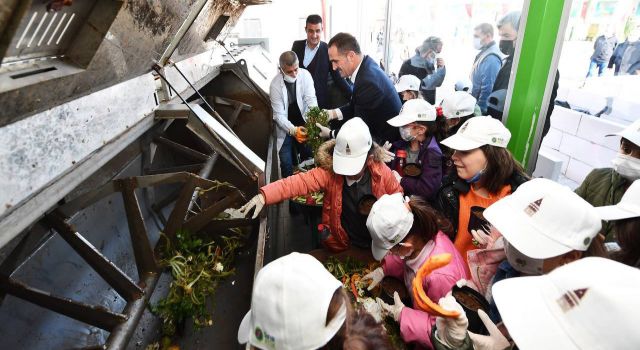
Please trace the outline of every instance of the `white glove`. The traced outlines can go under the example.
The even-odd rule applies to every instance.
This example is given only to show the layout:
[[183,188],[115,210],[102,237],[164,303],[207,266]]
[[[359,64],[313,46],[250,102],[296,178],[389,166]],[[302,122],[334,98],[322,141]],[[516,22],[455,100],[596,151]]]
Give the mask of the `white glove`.
[[391,162],[395,157],[394,153],[390,152],[389,149],[391,148],[392,144],[388,141],[386,141],[382,148],[384,150],[383,161],[385,163]]
[[316,125],[320,130],[320,137],[324,138],[326,139],[331,137],[331,129],[322,125],[318,123],[316,123]]
[[488,227],[484,226],[484,230],[480,229],[476,230],[471,230],[472,237],[473,237],[472,241],[474,245],[482,249],[490,249],[494,248],[497,239],[501,236],[498,231],[491,226]]
[[402,177],[397,171],[393,170],[392,169],[392,173],[398,182],[399,183],[401,182],[402,178]]
[[478,314],[490,335],[488,336],[476,334],[472,332],[468,332],[473,344],[475,350],[503,350],[509,348],[511,344],[490,319],[488,315],[483,310],[479,309]]
[[246,217],[247,215],[251,210],[251,209],[255,207],[255,210],[253,215],[252,218],[253,219],[257,218],[260,212],[265,204],[265,200],[262,194],[259,194],[255,196],[248,202],[243,206],[239,210],[242,215]]
[[450,291],[444,298],[440,298],[439,305],[446,310],[457,311],[461,314],[456,318],[452,318],[436,317],[437,336],[440,341],[452,348],[457,348],[463,345],[467,332],[468,324],[468,320],[462,307],[451,294]]
[[329,121],[337,119],[339,120],[341,119],[337,111],[339,109],[328,109],[330,110],[325,109],[324,111],[327,113]]
[[365,281],[369,280],[371,281],[367,289],[369,291],[376,287],[383,279],[385,277],[383,268],[381,267],[376,268],[376,269],[362,277],[361,281]]
[[394,292],[394,305],[387,304],[379,298],[376,298],[376,300],[386,314],[392,316],[394,320],[398,321],[402,310],[405,306],[402,302],[397,292]]

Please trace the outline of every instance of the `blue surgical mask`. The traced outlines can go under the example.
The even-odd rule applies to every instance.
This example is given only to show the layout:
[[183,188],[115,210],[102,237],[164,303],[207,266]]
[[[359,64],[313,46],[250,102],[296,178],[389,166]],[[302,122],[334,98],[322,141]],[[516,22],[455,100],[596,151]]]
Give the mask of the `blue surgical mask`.
[[478,171],[474,176],[469,179],[466,179],[465,181],[470,184],[472,184],[478,182],[484,174],[484,173],[486,170],[486,165],[482,170]]
[[405,141],[409,142],[415,139],[417,137],[416,136],[411,134],[411,129],[413,129],[409,126],[402,126],[404,127],[399,127],[399,130],[401,138]]

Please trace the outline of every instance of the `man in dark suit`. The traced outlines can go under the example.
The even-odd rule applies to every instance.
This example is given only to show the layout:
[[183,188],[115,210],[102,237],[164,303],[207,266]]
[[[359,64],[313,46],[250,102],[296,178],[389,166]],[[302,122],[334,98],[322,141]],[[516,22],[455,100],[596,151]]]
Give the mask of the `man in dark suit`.
[[322,18],[318,15],[314,15],[307,16],[305,28],[307,39],[303,40],[294,41],[291,50],[296,53],[300,61],[300,66],[310,72],[314,81],[314,85],[319,108],[332,108],[336,103],[329,98],[328,89],[331,84],[338,87],[340,91],[348,101],[350,97],[351,87],[336,71],[331,68],[328,55],[328,45],[320,40],[323,29]]
[[[348,33],[338,33],[330,40],[328,53],[333,69],[337,70],[341,76],[347,78],[353,82],[353,92],[350,102],[344,106],[327,111],[331,120],[338,119],[341,123],[353,117],[361,117],[368,126],[374,140],[381,145],[386,141],[392,142],[399,139],[399,129],[387,124],[388,120],[398,115],[402,105],[398,94],[392,82],[370,56],[362,55],[357,39]],[[335,136],[337,130],[332,130],[330,135]],[[327,129],[323,134],[327,135]]]

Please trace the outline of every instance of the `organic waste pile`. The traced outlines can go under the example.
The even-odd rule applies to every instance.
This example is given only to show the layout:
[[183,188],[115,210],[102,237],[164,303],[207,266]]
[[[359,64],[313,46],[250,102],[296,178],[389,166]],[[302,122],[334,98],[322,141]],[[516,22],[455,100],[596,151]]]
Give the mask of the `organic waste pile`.
[[[302,204],[314,206],[322,206],[324,197],[324,193],[322,191],[318,191],[295,197],[294,196],[293,201]],[[294,170],[294,174],[302,172],[306,172],[316,167],[313,159],[310,159],[299,164],[299,166]]]
[[320,128],[315,124],[318,123],[323,126],[328,126],[328,115],[325,111],[318,107],[313,107],[309,109],[306,115],[306,122],[305,127],[307,130],[307,143],[311,149],[314,156],[321,144],[326,141],[320,136]]
[[362,282],[361,278],[378,267],[379,263],[365,263],[356,259],[349,257],[341,261],[331,256],[324,264],[328,271],[335,277],[342,282],[343,286],[353,301],[354,307],[362,307],[368,312],[378,321],[383,321],[384,326],[391,342],[396,349],[406,349],[406,346],[402,340],[400,333],[399,324],[391,317],[384,317],[381,309],[376,300],[383,292],[379,284],[370,291],[367,290],[368,286],[368,282]]

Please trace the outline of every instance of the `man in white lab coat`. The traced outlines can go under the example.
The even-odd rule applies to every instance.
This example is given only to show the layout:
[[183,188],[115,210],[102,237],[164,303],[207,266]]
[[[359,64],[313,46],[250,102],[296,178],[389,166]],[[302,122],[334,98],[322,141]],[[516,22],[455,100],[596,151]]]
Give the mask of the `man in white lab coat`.
[[303,144],[306,140],[306,131],[304,127],[306,120],[306,114],[310,108],[318,105],[315,93],[314,84],[311,74],[307,70],[300,68],[297,55],[292,51],[286,51],[279,57],[279,73],[275,76],[270,85],[270,98],[273,111],[273,118],[276,124],[277,147],[279,153],[281,174],[283,178],[292,175],[294,159],[299,154],[304,159],[312,156],[311,152]]

